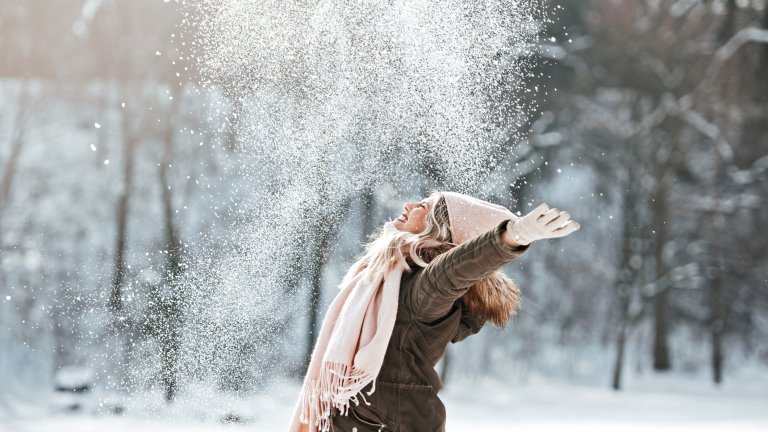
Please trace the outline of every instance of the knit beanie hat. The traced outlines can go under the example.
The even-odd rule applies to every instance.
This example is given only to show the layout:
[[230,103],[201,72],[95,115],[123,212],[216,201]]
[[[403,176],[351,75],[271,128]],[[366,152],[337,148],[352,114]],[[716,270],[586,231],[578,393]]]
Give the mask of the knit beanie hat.
[[493,228],[505,219],[517,219],[519,217],[504,207],[466,195],[454,192],[442,192],[447,207],[448,215],[453,243],[460,244]]

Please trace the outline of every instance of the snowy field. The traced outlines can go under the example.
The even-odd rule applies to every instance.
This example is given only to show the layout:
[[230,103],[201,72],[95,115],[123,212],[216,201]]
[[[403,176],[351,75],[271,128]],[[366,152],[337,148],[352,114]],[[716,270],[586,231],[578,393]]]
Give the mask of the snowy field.
[[[755,374],[744,373],[717,389],[697,377],[663,376],[630,380],[627,391],[616,393],[601,387],[554,383],[540,378],[528,379],[526,383],[506,386],[488,379],[474,381],[456,381],[441,393],[448,412],[447,430],[453,432],[486,431],[670,431],[768,431],[768,378],[765,373]],[[1,406],[0,430],[11,432],[169,431],[283,431],[299,388],[296,383],[275,383],[273,390],[264,395],[247,399],[219,396],[198,396],[188,393],[172,408],[163,408],[157,395],[138,397],[122,401],[127,413],[119,416],[106,413],[116,401],[106,398],[83,404],[83,410],[94,414],[68,414],[61,411],[68,401],[60,396],[29,395],[25,398],[4,399]],[[236,412],[240,422],[228,423],[223,419]]]

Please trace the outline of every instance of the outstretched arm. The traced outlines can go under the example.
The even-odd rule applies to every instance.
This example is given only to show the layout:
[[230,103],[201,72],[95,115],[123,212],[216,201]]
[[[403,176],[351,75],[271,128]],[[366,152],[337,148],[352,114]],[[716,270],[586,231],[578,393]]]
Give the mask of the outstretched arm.
[[492,229],[458,246],[436,258],[406,285],[405,302],[411,309],[417,319],[428,322],[440,318],[449,312],[454,302],[466,293],[469,288],[480,280],[490,275],[504,265],[526,252],[531,242],[539,239],[563,237],[579,229],[580,225],[570,219],[569,213],[542,204],[524,217],[505,220]]
[[456,299],[460,298],[473,284],[490,275],[507,263],[522,255],[530,247],[526,245],[510,246],[501,239],[507,228],[508,219],[498,224],[495,228],[461,244],[437,257],[426,267],[415,275],[404,288],[408,291],[405,293],[406,305],[410,306],[416,318],[422,321],[431,321],[445,315],[451,308]]

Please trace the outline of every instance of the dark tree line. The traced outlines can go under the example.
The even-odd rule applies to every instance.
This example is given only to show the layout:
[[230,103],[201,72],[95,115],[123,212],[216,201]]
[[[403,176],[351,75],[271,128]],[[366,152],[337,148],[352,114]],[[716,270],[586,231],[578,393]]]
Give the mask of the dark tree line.
[[562,3],[565,12],[552,30],[564,44],[553,49],[551,61],[553,78],[549,85],[558,87],[558,95],[549,99],[546,105],[559,117],[557,125],[576,143],[604,182],[607,193],[623,210],[616,266],[616,359],[612,387],[620,388],[625,346],[630,330],[645,319],[651,320],[654,331],[650,352],[654,370],[663,371],[674,368],[670,335],[678,325],[695,325],[710,335],[712,373],[714,382],[721,383],[726,353],[725,337],[749,333],[755,304],[765,304],[761,265],[765,260],[762,243],[749,233],[760,230],[766,185],[765,158],[768,153],[768,132],[765,76],[768,12],[735,2],[625,2],[599,1]]

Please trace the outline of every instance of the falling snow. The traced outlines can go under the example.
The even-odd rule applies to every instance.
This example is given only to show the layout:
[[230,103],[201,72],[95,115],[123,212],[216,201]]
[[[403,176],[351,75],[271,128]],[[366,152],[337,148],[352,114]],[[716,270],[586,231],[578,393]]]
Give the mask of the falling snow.
[[469,192],[496,167],[520,138],[513,131],[530,117],[520,98],[531,72],[530,55],[536,51],[541,11],[537,3],[500,0],[471,2],[459,1],[382,2],[378,1],[318,2],[245,2],[233,0],[207,0],[189,7],[188,24],[195,29],[195,43],[188,54],[196,59],[207,87],[221,89],[226,97],[217,103],[218,110],[231,113],[243,149],[238,152],[243,172],[253,190],[253,201],[242,203],[251,215],[248,224],[233,228],[231,252],[215,260],[210,269],[194,265],[190,272],[197,280],[189,290],[189,309],[195,312],[187,334],[191,367],[227,369],[243,353],[242,340],[260,340],[259,349],[266,369],[280,363],[276,328],[307,314],[302,305],[284,304],[286,285],[290,287],[296,262],[306,261],[307,247],[313,244],[320,219],[332,224],[341,220],[349,202],[373,186],[389,183],[404,189],[413,173],[427,169],[440,173],[446,187]]
[[[330,193],[351,182],[363,186],[398,174],[403,167],[414,168],[429,153],[434,167],[445,172],[447,183],[458,189],[470,189],[500,155],[501,146],[517,140],[509,133],[528,118],[519,97],[530,72],[529,55],[537,48],[534,43],[538,26],[533,18],[538,11],[535,3],[502,0],[390,2],[368,1],[328,2],[244,2],[233,0],[209,0],[200,3],[200,52],[196,55],[208,83],[223,86],[232,97],[243,101],[241,131],[256,148],[270,153],[271,158],[265,162],[291,177],[300,170],[305,176],[324,177]],[[329,155],[356,155],[346,160],[323,160]]]

